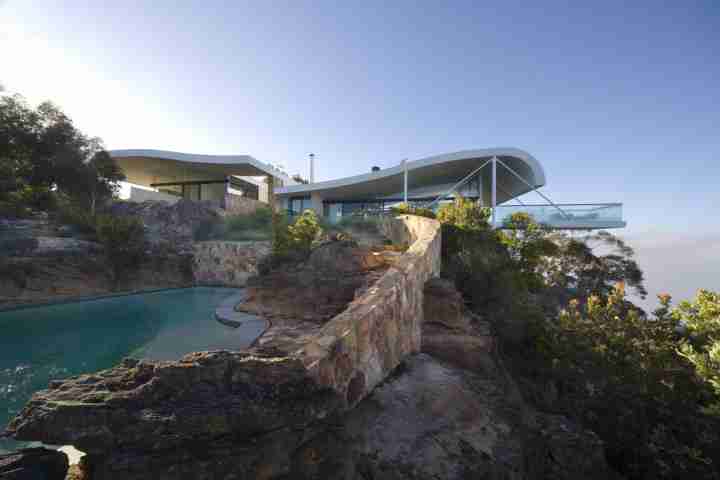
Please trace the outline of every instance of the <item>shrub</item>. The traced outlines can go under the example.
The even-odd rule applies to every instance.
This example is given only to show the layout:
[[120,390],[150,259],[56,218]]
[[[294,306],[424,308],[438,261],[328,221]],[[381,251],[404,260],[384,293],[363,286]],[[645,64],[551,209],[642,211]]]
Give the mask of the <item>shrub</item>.
[[[680,348],[680,352],[683,357],[692,363],[701,379],[711,387],[715,393],[715,400],[707,407],[706,411],[720,417],[720,293],[704,290],[700,290],[694,300],[683,302],[671,312],[672,318],[686,329],[687,335]],[[669,308],[670,296],[661,299],[665,308]]]
[[441,223],[450,224],[460,229],[467,230],[486,230],[491,229],[488,220],[491,215],[491,209],[479,206],[474,202],[459,196],[451,203],[442,205],[438,210],[437,218]]
[[96,220],[96,232],[98,239],[103,245],[106,258],[111,268],[111,280],[115,287],[131,271],[139,267],[144,258],[145,252],[144,225],[139,218],[131,217],[120,217],[108,215],[97,215]]
[[272,210],[269,208],[260,208],[249,214],[227,216],[224,220],[210,219],[204,220],[198,224],[193,233],[195,241],[216,240],[228,240],[232,241],[253,240],[266,240],[271,238],[272,234]]
[[562,394],[558,406],[599,435],[606,445],[606,452],[611,465],[630,478],[717,478],[718,468],[709,460],[718,458],[718,421],[700,411],[699,406],[710,404],[713,392],[698,379],[692,364],[677,351],[683,336],[676,316],[670,314],[648,319],[627,303],[622,283],[607,298],[592,296],[583,304],[574,300],[554,322],[544,322],[536,347],[539,357],[527,363],[537,369],[536,375],[552,380]]
[[294,222],[288,226],[288,234],[290,242],[290,247],[302,251],[309,252],[314,243],[319,237],[322,232],[322,229],[317,216],[313,210],[307,209]]
[[259,274],[265,274],[277,266],[288,263],[297,263],[307,258],[313,245],[321,236],[323,229],[317,216],[313,210],[307,210],[291,223],[286,215],[276,212],[272,214],[272,254],[264,259],[258,266]]
[[56,219],[60,222],[72,226],[80,233],[94,236],[96,233],[96,217],[89,212],[85,210],[68,203],[64,203],[59,206]]

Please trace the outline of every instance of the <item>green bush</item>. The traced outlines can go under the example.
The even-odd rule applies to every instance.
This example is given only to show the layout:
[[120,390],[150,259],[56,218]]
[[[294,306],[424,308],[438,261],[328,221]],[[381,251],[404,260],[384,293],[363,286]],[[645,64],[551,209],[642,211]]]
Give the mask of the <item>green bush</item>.
[[251,214],[226,216],[224,220],[212,219],[208,219],[199,223],[193,233],[195,241],[216,240],[241,241],[252,240],[267,240],[272,238],[272,212],[270,208],[260,208]]
[[692,363],[678,351],[685,335],[674,313],[647,318],[625,300],[624,288],[621,283],[607,298],[592,296],[583,304],[573,300],[554,322],[543,322],[536,346],[537,357],[526,362],[535,370],[535,375],[553,382],[562,394],[555,406],[598,434],[606,446],[606,454],[611,465],[626,477],[642,479],[671,478],[715,479],[720,472],[717,464],[720,421],[703,413],[702,407],[714,404],[712,388],[701,381]]
[[491,229],[488,220],[492,214],[490,208],[480,207],[471,200],[459,196],[451,203],[442,205],[438,210],[437,218],[441,223],[454,225],[457,228],[465,230],[486,230]]
[[287,215],[276,212],[272,214],[272,254],[264,259],[258,267],[260,274],[264,274],[283,264],[299,262],[307,258],[313,246],[321,237],[323,228],[317,216],[313,210],[306,210],[292,222]]
[[144,226],[140,218],[130,217],[120,217],[108,215],[97,215],[96,220],[96,234],[98,239],[103,246],[105,256],[111,268],[111,280],[115,286],[126,277],[128,273],[138,268],[144,259],[145,250]]
[[60,204],[56,213],[56,220],[64,224],[69,225],[82,234],[95,236],[96,232],[96,216],[92,214],[88,211],[66,202]]

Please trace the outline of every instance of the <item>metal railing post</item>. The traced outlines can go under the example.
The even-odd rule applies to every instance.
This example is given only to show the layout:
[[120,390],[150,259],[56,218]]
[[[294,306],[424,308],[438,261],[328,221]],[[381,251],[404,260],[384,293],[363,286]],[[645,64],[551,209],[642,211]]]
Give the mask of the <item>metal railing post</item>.
[[497,157],[493,156],[491,160],[492,162],[491,188],[491,206],[492,218],[491,222],[493,228],[497,227],[496,226],[496,214],[497,192]]

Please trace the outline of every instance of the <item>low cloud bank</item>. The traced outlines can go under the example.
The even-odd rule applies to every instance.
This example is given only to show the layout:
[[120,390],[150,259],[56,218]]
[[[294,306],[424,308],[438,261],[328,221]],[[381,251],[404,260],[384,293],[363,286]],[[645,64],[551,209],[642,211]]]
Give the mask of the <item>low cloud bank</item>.
[[645,274],[648,297],[644,300],[632,299],[650,313],[658,304],[656,295],[660,293],[668,293],[672,295],[674,303],[694,297],[699,288],[720,291],[720,233],[709,234],[664,232],[646,232],[622,237],[635,249],[637,261]]

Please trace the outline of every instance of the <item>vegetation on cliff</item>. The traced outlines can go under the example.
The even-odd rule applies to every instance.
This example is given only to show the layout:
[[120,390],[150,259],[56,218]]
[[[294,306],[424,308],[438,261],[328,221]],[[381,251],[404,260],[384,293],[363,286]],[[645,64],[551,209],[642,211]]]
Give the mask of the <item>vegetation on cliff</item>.
[[625,289],[632,289],[637,296],[646,296],[642,272],[634,260],[632,249],[618,238],[604,231],[580,239],[544,228],[526,214],[516,214],[501,230],[491,230],[487,222],[488,212],[461,198],[452,205],[443,206],[436,217],[443,223],[443,275],[453,280],[473,310],[490,321],[501,338],[504,352],[527,397],[541,410],[567,415],[595,432],[604,440],[607,459],[616,470],[631,479],[670,478],[717,478],[720,474],[720,403],[720,295],[701,290],[696,299],[672,307],[669,295],[660,296],[660,307],[649,315],[626,298]]
[[117,190],[117,182],[125,179],[124,175],[104,149],[100,139],[85,135],[76,128],[71,119],[52,103],[46,102],[35,108],[30,107],[20,95],[0,95],[0,212],[6,216],[20,217],[28,215],[30,209],[49,211],[55,210],[59,203],[68,203],[75,207],[94,213],[97,208],[113,197]]

